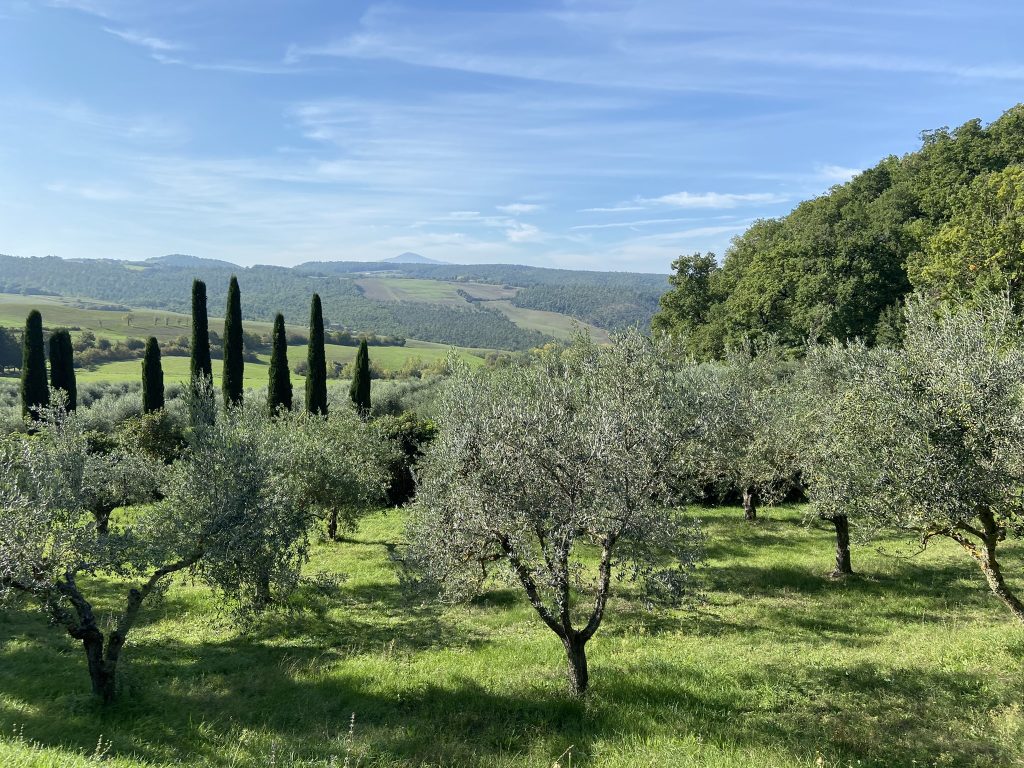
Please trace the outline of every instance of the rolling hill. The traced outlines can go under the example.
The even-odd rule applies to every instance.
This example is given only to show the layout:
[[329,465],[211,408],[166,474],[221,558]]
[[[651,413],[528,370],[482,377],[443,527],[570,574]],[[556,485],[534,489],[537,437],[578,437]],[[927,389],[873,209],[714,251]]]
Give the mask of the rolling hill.
[[[577,325],[588,329],[597,338],[606,340],[608,332],[636,323],[646,328],[667,285],[667,276],[636,273],[581,272],[512,265],[455,265],[419,262],[311,262],[292,268],[269,266],[240,267],[223,261],[180,255],[137,261],[24,258],[0,255],[0,293],[29,297],[58,296],[72,304],[117,313],[145,310],[189,313],[191,281],[196,277],[207,282],[211,315],[216,315],[225,301],[229,276],[237,274],[242,290],[243,316],[249,321],[270,322],[276,312],[283,312],[290,326],[303,327],[308,316],[310,295],[320,293],[328,325],[360,333],[375,333],[470,348],[520,350],[569,336]],[[4,325],[15,318],[0,305]]]

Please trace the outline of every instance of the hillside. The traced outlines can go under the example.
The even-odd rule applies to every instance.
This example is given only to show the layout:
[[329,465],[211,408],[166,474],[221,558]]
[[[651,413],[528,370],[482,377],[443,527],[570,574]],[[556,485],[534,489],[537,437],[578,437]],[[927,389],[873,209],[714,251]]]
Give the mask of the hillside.
[[388,258],[382,260],[383,263],[418,264],[443,264],[444,262],[429,258],[413,252],[405,252],[396,256]]
[[901,301],[911,290],[946,299],[968,299],[974,291],[1009,290],[1019,299],[1024,280],[1024,105],[1017,105],[988,126],[974,119],[953,130],[946,128],[923,132],[921,149],[901,157],[890,156],[822,196],[803,203],[785,218],[759,221],[734,240],[720,265],[712,254],[681,257],[674,265],[673,290],[665,295],[655,325],[688,336],[694,352],[704,358],[720,356],[725,348],[747,337],[775,336],[796,349],[809,339],[861,337],[871,343],[899,338]]
[[395,262],[386,263],[350,262],[307,263],[294,268],[268,266],[240,267],[216,260],[177,255],[136,262],[109,260],[66,260],[55,257],[23,258],[0,255],[0,293],[55,296],[110,304],[113,311],[143,308],[188,313],[192,278],[201,278],[207,283],[211,313],[224,304],[229,276],[237,273],[242,291],[244,319],[268,322],[281,310],[289,324],[305,324],[312,292],[321,294],[327,323],[361,333],[374,333],[473,348],[520,350],[570,335],[575,323],[588,327],[597,338],[606,339],[608,331],[635,324],[646,327],[667,284],[665,276],[633,273],[578,272],[509,265],[455,265]]

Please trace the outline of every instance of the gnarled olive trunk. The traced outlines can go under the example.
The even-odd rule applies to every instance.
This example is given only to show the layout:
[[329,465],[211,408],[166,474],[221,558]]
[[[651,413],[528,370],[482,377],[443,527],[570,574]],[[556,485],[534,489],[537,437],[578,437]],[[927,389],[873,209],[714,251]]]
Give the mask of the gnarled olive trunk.
[[113,650],[110,646],[104,647],[104,638],[101,632],[94,627],[91,631],[87,631],[82,640],[86,655],[93,694],[97,695],[105,703],[109,703],[114,700],[116,693],[116,671],[120,648]]
[[579,637],[577,632],[571,636],[562,638],[563,644],[566,650],[568,665],[569,685],[570,693],[576,696],[581,696],[586,692],[589,682],[589,677],[585,646],[587,641]]
[[327,529],[328,536],[331,541],[337,541],[338,525],[338,510],[331,510],[329,514]]
[[1008,607],[1018,621],[1024,623],[1024,605],[1005,583],[1000,566],[996,558],[996,539],[991,539],[985,542],[985,546],[982,556],[979,560],[979,564],[993,593]]
[[[1024,605],[1006,583],[996,556],[997,545],[1005,536],[1005,528],[998,524],[992,511],[987,509],[979,513],[978,517],[981,523],[980,530],[965,523],[959,523],[954,527],[940,532],[960,544],[978,563],[992,592],[1006,605],[1017,620],[1024,623]],[[980,541],[981,547],[977,546],[975,539]]]
[[755,489],[752,487],[745,487],[742,492],[742,502],[745,519],[748,521],[756,520],[757,516],[756,504],[757,502]]
[[853,574],[850,547],[849,520],[845,514],[836,514],[830,517],[835,529],[836,543],[836,554],[835,569],[832,574],[837,577]]

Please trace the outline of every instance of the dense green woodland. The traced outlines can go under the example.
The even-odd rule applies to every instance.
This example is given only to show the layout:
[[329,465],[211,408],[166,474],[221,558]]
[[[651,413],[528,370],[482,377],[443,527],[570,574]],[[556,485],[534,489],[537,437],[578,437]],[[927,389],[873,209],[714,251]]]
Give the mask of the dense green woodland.
[[870,343],[891,341],[899,337],[901,301],[912,290],[947,299],[968,299],[978,291],[1009,289],[1016,300],[1024,284],[1024,105],[1018,105],[987,126],[974,119],[955,129],[942,128],[922,133],[922,148],[899,158],[892,155],[821,197],[802,203],[785,218],[759,221],[732,242],[721,265],[710,255],[683,256],[674,263],[673,289],[663,297],[654,327],[687,335],[691,349],[702,358],[717,357],[744,339],[774,335],[787,346],[800,347],[806,340],[862,338]]
[[[541,332],[519,327],[497,310],[477,305],[458,307],[435,303],[375,301],[364,296],[354,281],[356,275],[376,268],[366,262],[331,262],[306,264],[293,269],[270,266],[243,268],[212,260],[154,260],[133,263],[111,260],[66,260],[55,257],[21,258],[0,255],[0,292],[86,297],[132,307],[147,307],[183,312],[189,307],[188,287],[194,277],[204,280],[210,287],[209,305],[217,310],[225,305],[228,280],[236,273],[245,296],[244,318],[270,322],[279,310],[288,321],[305,316],[309,295],[315,291],[322,296],[326,323],[358,332],[412,338],[474,348],[524,350],[549,340]],[[636,324],[647,327],[667,282],[664,276],[627,273],[578,272],[509,265],[459,266],[389,264],[384,274],[452,281],[472,281],[524,287],[513,302],[524,307],[565,313],[604,328],[614,329]]]

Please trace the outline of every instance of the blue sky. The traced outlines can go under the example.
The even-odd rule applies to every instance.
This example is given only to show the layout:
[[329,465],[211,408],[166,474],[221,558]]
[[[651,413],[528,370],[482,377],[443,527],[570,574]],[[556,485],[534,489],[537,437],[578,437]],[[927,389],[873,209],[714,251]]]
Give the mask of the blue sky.
[[509,262],[575,268],[666,271],[675,255],[701,250],[723,253],[730,239],[758,217],[777,216],[886,155],[915,149],[920,131],[979,117],[987,122],[1024,97],[1024,4],[1017,0],[659,0],[441,1],[183,0],[0,0],[0,252],[28,256],[143,258],[175,252],[250,263],[294,264],[313,259],[380,259],[408,250],[459,263]]

